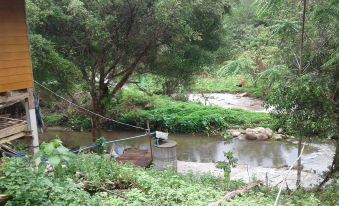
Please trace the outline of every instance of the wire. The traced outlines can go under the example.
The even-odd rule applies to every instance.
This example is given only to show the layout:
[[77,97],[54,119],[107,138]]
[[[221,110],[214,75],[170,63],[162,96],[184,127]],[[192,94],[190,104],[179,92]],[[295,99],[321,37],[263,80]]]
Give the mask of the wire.
[[94,112],[79,105],[61,96],[50,89],[42,84],[34,80],[33,80],[36,84],[48,91],[56,96],[72,105],[85,111],[91,114],[99,117],[103,119],[105,119],[109,121],[114,122],[118,124],[130,127],[137,129],[144,130],[144,131],[148,131],[148,129],[145,129],[145,128],[133,125],[132,125],[115,120],[104,116]]

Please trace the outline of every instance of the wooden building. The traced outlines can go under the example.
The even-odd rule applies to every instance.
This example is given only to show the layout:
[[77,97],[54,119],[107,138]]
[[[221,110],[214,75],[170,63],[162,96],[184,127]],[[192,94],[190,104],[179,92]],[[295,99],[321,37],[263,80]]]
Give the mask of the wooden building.
[[33,86],[32,63],[29,46],[27,23],[26,24],[25,1],[23,0],[0,0],[0,109],[4,108],[19,102],[24,103],[26,120],[22,120],[10,118],[4,116],[0,116],[0,144],[14,140],[23,137],[31,137],[34,150],[36,153],[39,144],[38,137],[33,91]]

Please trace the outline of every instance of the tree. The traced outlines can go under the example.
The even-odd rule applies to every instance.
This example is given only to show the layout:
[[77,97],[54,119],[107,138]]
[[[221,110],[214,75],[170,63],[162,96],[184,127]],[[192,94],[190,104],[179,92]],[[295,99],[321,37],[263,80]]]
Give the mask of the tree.
[[[136,72],[147,72],[154,71],[159,65],[166,64],[160,69],[164,74],[174,68],[179,68],[180,72],[187,71],[185,66],[190,65],[188,68],[194,68],[192,65],[197,65],[203,55],[195,56],[194,51],[204,48],[206,41],[217,29],[224,12],[223,1],[195,1],[173,0],[160,1],[150,0],[143,1],[100,0],[96,1],[88,0],[63,0],[59,1],[29,0],[27,4],[30,29],[31,34],[38,34],[53,46],[54,51],[67,62],[71,63],[81,75],[85,90],[91,94],[93,111],[101,115],[105,113],[102,103],[105,99],[114,97]],[[207,32],[199,30],[203,26],[196,26],[201,16],[215,15],[217,25]],[[100,120],[98,116],[92,116],[93,134],[95,138],[100,136]],[[170,57],[178,58],[175,62],[168,61]],[[182,44],[182,48],[178,47]]]
[[[285,72],[280,74],[279,81],[279,85],[274,88],[267,102],[267,106],[275,108],[275,115],[281,124],[294,131],[297,131],[301,138],[299,140],[299,150],[298,154],[300,154],[302,136],[321,136],[336,139],[337,143],[336,152],[333,162],[325,180],[339,172],[339,140],[338,135],[339,119],[339,99],[338,95],[339,85],[338,54],[338,47],[336,39],[336,25],[338,21],[339,10],[337,1],[326,1],[308,2],[306,11],[306,1],[300,2],[291,2],[287,4],[282,4],[283,1],[263,0],[266,15],[273,17],[269,14],[275,13],[272,22],[278,23],[272,27],[276,29],[276,34],[280,39],[282,47],[280,53],[284,53],[283,59],[285,66],[289,69]],[[299,162],[297,186],[300,186],[300,160]],[[295,18],[302,16],[302,20],[297,26],[295,23]],[[282,14],[287,19],[283,22],[279,20]],[[293,35],[294,31],[300,34],[300,39],[297,35]],[[296,13],[295,9],[302,11]],[[295,54],[299,52],[299,57]],[[278,7],[280,12],[276,10]]]

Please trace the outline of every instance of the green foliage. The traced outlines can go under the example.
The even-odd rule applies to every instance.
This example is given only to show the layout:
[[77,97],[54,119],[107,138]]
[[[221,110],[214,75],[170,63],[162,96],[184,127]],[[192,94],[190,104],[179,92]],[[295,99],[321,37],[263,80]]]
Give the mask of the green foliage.
[[0,182],[0,190],[4,192],[12,197],[7,203],[8,206],[21,205],[74,205],[99,205],[102,201],[96,196],[92,196],[83,190],[71,180],[65,180],[56,178],[52,176],[46,175],[44,166],[32,168],[29,160],[12,158],[13,159],[6,159],[1,165],[0,169],[1,173]]
[[[63,89],[73,85],[82,85],[82,89],[91,95],[95,112],[104,114],[103,105],[116,94],[136,73],[149,73],[164,77],[165,94],[171,94],[175,92],[178,85],[185,87],[191,83],[193,75],[199,72],[204,65],[212,64],[213,58],[213,52],[219,48],[221,39],[222,23],[225,12],[224,6],[227,5],[227,1],[216,1],[212,0],[204,1],[197,0],[191,1],[180,0],[158,1],[149,0],[145,1],[139,1],[101,0],[97,1],[87,0],[67,0],[63,1],[55,0],[48,1],[40,0],[28,0],[27,5],[27,10],[35,68],[37,78],[48,85]],[[93,117],[93,126],[99,125],[99,121]]]
[[[235,181],[224,181],[211,175],[197,176],[191,174],[183,175],[170,170],[160,172],[153,169],[145,169],[136,167],[129,165],[122,165],[111,159],[94,154],[84,154],[80,155],[76,155],[68,162],[68,166],[63,169],[61,175],[57,177],[46,172],[45,165],[32,166],[33,162],[28,159],[16,158],[4,159],[0,167],[0,191],[4,194],[9,194],[11,198],[6,205],[78,205],[117,205],[121,206],[134,205],[206,205],[219,199],[226,193],[243,186],[242,183]],[[336,205],[338,201],[337,193],[338,189],[338,185],[332,185],[323,192],[317,193],[302,190],[294,192],[292,196],[287,193],[283,192],[281,198],[281,203],[284,205],[294,206],[301,205],[316,205],[320,204],[326,206]],[[235,198],[229,202],[225,203],[227,205],[272,205],[278,191],[267,188],[260,188]]]
[[[66,59],[60,54],[56,50],[55,46],[52,42],[37,34],[31,34],[30,37],[31,54],[33,63],[34,75],[35,80],[39,82],[47,84],[47,86],[52,89],[63,93],[74,89],[74,83],[78,80],[80,75],[76,69],[75,65],[70,61]],[[30,4],[28,6],[30,9]]]
[[[300,69],[300,56],[295,55],[299,53],[300,45],[300,39],[293,33],[300,35],[300,11],[302,11],[302,5],[297,2],[291,2],[282,5],[281,1],[264,0],[260,2],[270,5],[272,9],[279,5],[279,11],[273,14],[269,12],[265,14],[263,18],[270,19],[275,36],[283,46],[279,52],[282,56],[279,67],[285,68],[272,77],[278,81],[267,101],[267,106],[275,107],[275,113],[279,123],[285,126],[291,130],[297,132],[301,135],[314,135],[326,137],[334,137],[338,130],[337,122],[336,107],[338,107],[338,77],[339,75],[336,62],[337,44],[334,37],[336,32],[333,22],[337,21],[338,7],[334,6],[334,1],[323,1],[311,2],[307,5],[310,9],[307,12],[308,19],[305,26],[307,38],[305,39],[303,51],[303,65]],[[280,16],[285,16],[282,21]],[[297,16],[295,11],[299,12]]]
[[95,144],[99,145],[97,148],[97,153],[100,155],[102,155],[106,153],[107,152],[105,147],[103,143],[107,141],[106,140],[104,137],[99,137],[101,138],[96,139]]
[[[233,109],[225,109],[217,107],[210,107],[199,104],[186,102],[174,101],[167,97],[154,95],[150,97],[140,92],[125,90],[121,95],[121,99],[117,100],[123,105],[129,105],[126,109],[120,110],[123,115],[120,119],[125,122],[143,125],[146,119],[150,120],[151,127],[155,129],[161,129],[179,133],[202,133],[207,132],[222,131],[226,128],[241,127],[252,127],[260,125],[266,127],[270,126],[271,119],[269,115],[264,113],[246,112],[248,111]],[[145,105],[150,105],[150,107],[145,108]],[[140,99],[142,99],[142,104],[140,104]]]
[[225,161],[221,161],[217,162],[217,163],[216,167],[223,170],[224,172],[224,181],[229,182],[230,180],[231,168],[236,166],[238,161],[233,155],[233,152],[231,151],[226,151],[228,152],[224,152]]
[[[222,77],[216,77],[202,78],[197,80],[192,88],[193,92],[200,93],[220,93],[224,92],[235,93],[242,93],[246,92],[251,96],[258,97],[262,97],[264,92],[263,91],[263,87],[262,83],[259,83],[255,88],[252,81],[252,80],[248,78],[244,75],[230,75],[232,76]],[[237,86],[240,82],[243,79],[247,80],[247,86],[243,87],[239,87]]]
[[76,130],[81,131],[85,129],[90,129],[92,126],[91,119],[89,117],[85,116],[78,115],[74,117],[72,117],[70,118],[67,125],[73,129]]
[[63,114],[47,114],[49,115],[44,115],[44,121],[47,125],[48,126],[65,126],[63,125],[65,122],[65,118]]
[[70,113],[64,114],[53,113],[49,114],[45,114],[44,116],[44,120],[48,127],[49,126],[59,126],[68,127],[73,129],[77,131],[81,131],[85,129],[90,129],[91,127],[91,120],[90,118],[86,116],[82,116],[81,114],[68,114]]
[[40,149],[38,153],[35,156],[35,160],[41,164],[45,164],[44,159],[47,159],[48,163],[52,166],[54,171],[55,171],[55,174],[60,176],[62,172],[63,166],[67,166],[67,164],[74,155],[74,154],[69,151],[68,149],[63,146],[61,141],[57,136],[55,140],[54,138],[50,143],[45,143],[45,142],[40,145]]
[[255,68],[255,64],[253,60],[243,57],[239,57],[238,59],[234,60],[230,60],[225,63],[225,66],[221,67],[218,73],[218,75],[223,76],[239,74],[242,74],[254,69]]
[[[33,169],[27,161],[22,159],[8,159],[1,165],[0,170],[2,175],[0,181],[0,190],[14,197],[6,204],[11,205],[118,205],[204,205],[217,199],[223,195],[223,190],[230,188],[215,177],[209,176],[204,176],[182,175],[172,171],[159,172],[152,169],[144,169],[120,164],[111,159],[92,154],[75,156],[69,163],[69,166],[62,171],[63,176],[60,178],[46,174],[43,166]],[[230,182],[230,187],[239,186],[238,182]],[[121,195],[115,195],[119,190],[122,191]]]
[[322,135],[328,137],[333,137],[336,133],[336,126],[335,102],[326,100],[330,100],[332,95],[330,85],[332,80],[325,78],[327,79],[320,78],[319,76],[307,75],[303,76],[286,82],[273,90],[273,93],[267,101],[267,105],[274,105],[275,109],[275,116],[279,119],[278,124],[283,125],[293,131],[299,131],[301,135]]

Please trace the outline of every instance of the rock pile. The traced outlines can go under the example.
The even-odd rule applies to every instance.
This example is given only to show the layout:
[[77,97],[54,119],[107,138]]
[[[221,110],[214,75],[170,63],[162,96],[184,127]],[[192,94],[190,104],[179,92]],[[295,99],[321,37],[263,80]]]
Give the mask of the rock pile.
[[247,128],[246,130],[242,129],[233,129],[229,130],[230,135],[235,138],[237,138],[243,140],[245,139],[250,140],[267,140],[273,138],[271,139],[277,140],[281,140],[285,138],[290,137],[288,136],[283,134],[283,130],[281,129],[277,130],[279,131],[275,133],[269,128],[257,127],[255,128]]

